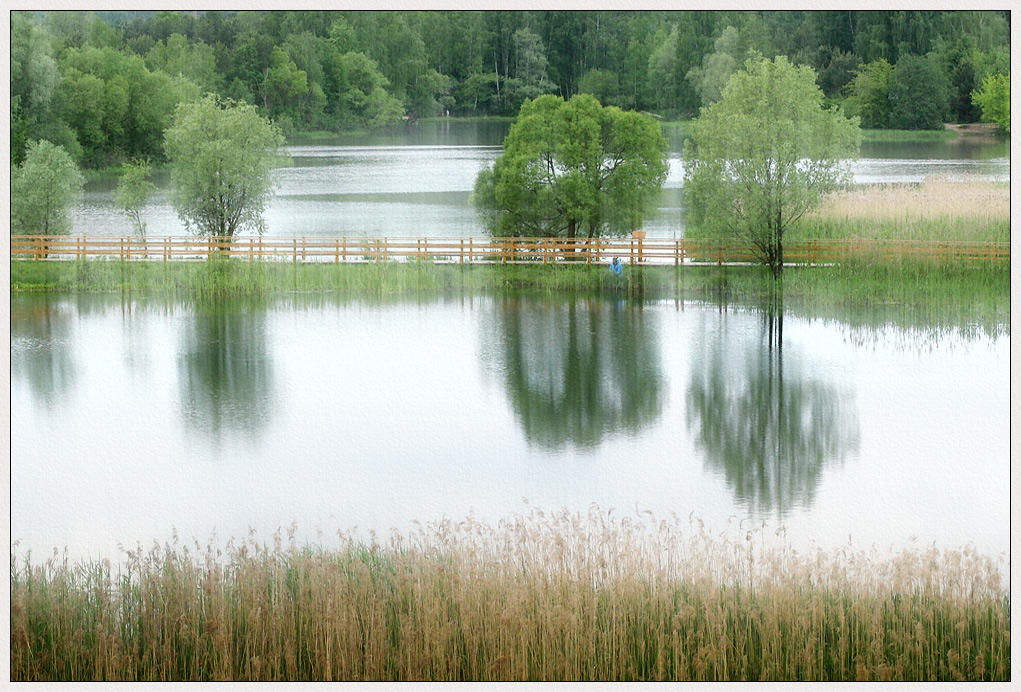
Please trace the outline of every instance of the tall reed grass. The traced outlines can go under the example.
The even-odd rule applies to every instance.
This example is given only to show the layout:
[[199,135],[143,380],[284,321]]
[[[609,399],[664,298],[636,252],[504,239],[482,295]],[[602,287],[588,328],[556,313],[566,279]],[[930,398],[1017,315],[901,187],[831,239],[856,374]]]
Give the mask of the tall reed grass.
[[127,292],[152,293],[175,297],[199,298],[296,292],[352,292],[394,294],[426,291],[528,289],[547,291],[608,290],[634,293],[642,289],[644,268],[628,268],[623,278],[614,277],[605,266],[580,264],[562,265],[468,265],[427,262],[307,263],[215,259],[201,262],[137,262],[90,260],[55,262],[23,260],[11,262],[11,287],[13,291],[68,292]]
[[175,297],[200,298],[294,292],[329,291],[361,291],[383,293],[397,293],[470,287],[473,275],[457,266],[428,263],[404,263],[388,262],[357,264],[302,263],[214,259],[200,262],[155,262],[88,260],[49,262],[21,260],[11,262],[11,287],[13,291],[100,292],[131,292],[160,294]]
[[[777,289],[768,270],[761,267],[714,267],[702,266],[629,268],[625,277],[618,279],[602,266],[473,266],[391,263],[352,265],[304,265],[234,262],[228,267],[189,263],[55,262],[15,261],[11,263],[11,292],[112,292],[191,300],[218,299],[228,297],[331,293],[364,297],[421,294],[479,295],[520,291],[548,293],[577,292],[610,296],[709,300],[720,302],[755,300],[769,296]],[[975,263],[898,260],[860,256],[834,267],[790,267],[785,271],[784,290],[789,308],[801,301],[813,305],[844,306],[900,305],[936,312],[958,321],[985,323],[1008,321],[1010,304],[1010,267],[1006,262]]]
[[1010,599],[996,562],[971,550],[912,549],[886,557],[848,547],[828,552],[798,552],[788,545],[782,531],[737,524],[713,534],[693,518],[658,519],[647,512],[621,517],[594,507],[587,513],[529,511],[490,525],[471,518],[423,525],[413,532],[362,542],[340,531],[337,549],[296,545],[293,526],[269,546],[253,537],[193,551],[178,542],[129,551],[125,562],[115,568],[109,561],[71,564],[57,553],[40,565],[11,553],[11,678],[15,680],[1008,680],[1010,676]]
[[897,184],[860,186],[831,193],[820,208],[805,218],[803,225],[797,232],[800,237],[874,240],[981,241],[1010,242],[1010,192],[1008,184],[982,181],[954,181],[944,176],[929,176],[920,184]]

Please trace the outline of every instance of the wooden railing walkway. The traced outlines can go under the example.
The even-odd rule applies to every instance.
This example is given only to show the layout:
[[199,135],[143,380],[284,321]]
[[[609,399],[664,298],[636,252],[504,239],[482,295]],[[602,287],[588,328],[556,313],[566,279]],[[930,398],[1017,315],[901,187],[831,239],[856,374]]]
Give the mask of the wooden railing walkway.
[[[631,238],[567,239],[519,238],[461,238],[277,237],[273,236],[225,238],[198,236],[31,236],[11,236],[11,259],[59,260],[93,258],[160,261],[205,260],[212,256],[226,256],[251,260],[283,260],[295,262],[356,262],[426,260],[437,262],[518,264],[569,261],[604,263],[618,256],[624,263],[648,265],[742,263],[757,261],[750,246],[729,242],[687,239]],[[810,240],[785,244],[785,261],[792,264],[834,264],[855,256],[899,258],[962,259],[991,262],[1010,261],[1010,242]]]

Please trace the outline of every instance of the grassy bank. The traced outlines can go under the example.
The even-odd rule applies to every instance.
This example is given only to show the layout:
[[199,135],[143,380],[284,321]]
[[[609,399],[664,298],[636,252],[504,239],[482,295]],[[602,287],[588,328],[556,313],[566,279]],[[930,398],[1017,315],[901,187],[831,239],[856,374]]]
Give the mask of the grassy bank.
[[[871,142],[895,141],[900,142],[925,142],[954,140],[960,135],[957,131],[945,129],[937,130],[900,130],[862,129],[862,141]],[[674,132],[683,137],[690,136],[692,120],[682,121],[661,121],[661,125],[665,131]]]
[[[520,290],[551,293],[577,292],[630,297],[704,299],[720,302],[753,301],[770,297],[775,289],[768,271],[758,266],[730,267],[700,266],[627,268],[619,279],[604,266],[570,265],[523,265],[515,266],[385,262],[360,264],[249,262],[240,260],[186,263],[98,261],[66,261],[12,261],[11,266],[11,292],[112,292],[199,299],[234,296],[324,292],[395,295],[428,292],[483,293]],[[1010,272],[1008,263],[941,263],[914,261],[897,262],[864,258],[835,267],[790,267],[784,274],[784,296],[792,308],[800,303],[838,306],[901,305],[959,316],[961,321],[1002,322],[1009,320]]]
[[502,116],[498,115],[482,116],[462,116],[458,116],[444,117],[445,116],[426,117],[418,119],[417,122],[501,122],[508,123],[515,120],[517,116]]
[[580,265],[566,266],[479,266],[428,262],[302,263],[219,259],[207,262],[135,262],[88,260],[50,262],[42,261],[11,261],[11,292],[133,292],[197,298],[299,292],[337,292],[399,294],[412,292],[483,291],[506,289],[529,289],[553,291],[636,291],[646,270],[634,269],[618,280],[605,267]]
[[710,533],[688,520],[657,520],[649,514],[618,518],[594,508],[587,515],[530,513],[490,526],[470,520],[429,525],[410,535],[393,534],[387,544],[363,544],[343,535],[335,549],[300,547],[278,535],[271,547],[253,540],[192,550],[177,543],[129,552],[126,563],[69,564],[55,556],[42,565],[11,555],[11,675],[13,680],[1007,680],[1010,676],[1010,600],[994,562],[970,551],[910,550],[883,558],[846,548],[828,553],[798,554],[773,532],[740,526],[733,535]]
[[869,142],[879,142],[888,141],[909,142],[916,141],[921,142],[955,140],[960,134],[953,130],[942,129],[938,130],[895,130],[873,129],[862,129],[862,141]]

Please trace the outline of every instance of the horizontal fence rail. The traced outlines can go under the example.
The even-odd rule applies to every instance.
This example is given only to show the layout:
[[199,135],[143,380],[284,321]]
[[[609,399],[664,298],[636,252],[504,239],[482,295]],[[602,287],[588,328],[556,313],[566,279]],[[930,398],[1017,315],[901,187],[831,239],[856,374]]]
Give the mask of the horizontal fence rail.
[[[58,260],[93,258],[160,261],[206,260],[212,257],[228,257],[252,260],[282,260],[294,262],[361,262],[425,260],[437,262],[507,264],[563,262],[605,263],[616,257],[629,264],[658,265],[745,263],[758,261],[752,246],[735,242],[690,239],[630,238],[565,239],[561,238],[427,238],[308,237],[102,236],[39,236],[19,235],[11,237],[11,259]],[[805,240],[784,245],[785,263],[812,265],[841,263],[852,257],[873,257],[887,259],[961,259],[993,262],[1010,261],[1010,242],[935,241]]]

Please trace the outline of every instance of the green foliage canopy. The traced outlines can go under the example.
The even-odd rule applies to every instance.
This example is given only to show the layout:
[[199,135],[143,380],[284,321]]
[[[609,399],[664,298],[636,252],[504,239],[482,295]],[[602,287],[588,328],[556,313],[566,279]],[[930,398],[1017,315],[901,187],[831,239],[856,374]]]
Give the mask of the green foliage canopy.
[[13,233],[50,235],[68,233],[70,226],[68,211],[81,195],[84,179],[73,159],[62,147],[44,140],[27,144],[25,158],[21,165],[12,169],[11,190],[11,223]]
[[52,56],[48,37],[42,28],[19,13],[11,13],[10,60],[11,158],[12,163],[20,162],[24,156],[28,138],[38,138],[51,119],[51,103],[60,79],[57,63]]
[[859,67],[849,87],[851,93],[849,99],[850,110],[858,115],[864,128],[886,128],[890,120],[889,84],[894,67],[883,58]]
[[890,77],[889,96],[891,105],[889,126],[895,129],[916,130],[943,129],[943,124],[949,113],[950,96],[949,81],[932,59],[911,55],[901,57]]
[[[252,103],[287,132],[346,131],[399,124],[404,117],[517,114],[524,99],[554,92],[565,98],[588,92],[605,104],[687,119],[719,96],[730,75],[754,52],[766,57],[786,55],[792,63],[812,66],[826,97],[836,104],[848,97],[867,127],[894,127],[891,94],[899,101],[901,116],[912,117],[940,100],[927,81],[900,74],[912,97],[903,101],[888,80],[871,84],[869,94],[883,98],[864,105],[859,86],[847,87],[859,66],[884,62],[892,69],[925,55],[948,84],[946,118],[973,123],[981,114],[973,96],[987,75],[1006,73],[1010,64],[1009,11],[817,11],[795,10],[746,11],[548,10],[502,11],[225,11],[17,11],[11,13],[11,163],[22,161],[27,141],[46,140],[62,146],[79,164],[91,167],[114,166],[137,157],[163,163],[162,140],[177,104],[209,93]],[[922,98],[920,111],[910,99]]]
[[708,105],[718,100],[731,76],[736,70],[742,57],[739,46],[740,35],[737,29],[728,25],[715,41],[713,53],[705,55],[700,66],[694,67],[687,73],[686,77],[700,97],[702,105]]
[[589,93],[602,103],[608,105],[618,105],[619,82],[615,73],[607,70],[593,69],[585,73],[579,81],[579,93]]
[[647,115],[602,106],[592,95],[580,94],[565,102],[560,96],[546,95],[524,102],[518,117],[504,141],[504,150],[491,169],[482,170],[476,182],[474,201],[487,214],[493,233],[509,236],[574,237],[624,234],[639,227],[648,201],[661,187],[667,171],[666,141],[657,122]]
[[178,105],[173,124],[166,132],[165,147],[171,168],[172,202],[187,228],[201,234],[227,237],[250,230],[261,234],[264,230],[263,212],[274,188],[271,171],[280,158],[279,149],[284,140],[279,128],[261,115],[252,104],[234,102],[209,95],[204,100]]
[[976,103],[980,106],[984,120],[997,123],[1005,132],[1010,133],[1010,79],[1009,74],[988,75],[982,82],[981,88],[974,93],[973,97]]
[[135,232],[144,236],[146,226],[142,218],[142,211],[157,187],[150,181],[151,165],[147,160],[136,160],[126,164],[119,180],[115,195],[115,201],[117,205],[131,221]]
[[821,201],[823,194],[851,178],[846,158],[857,155],[861,139],[857,118],[849,119],[834,109],[823,109],[823,93],[817,85],[813,68],[791,64],[781,55],[774,60],[752,59],[732,77],[719,101],[704,109],[694,122],[685,153],[685,190],[697,232],[749,242],[778,279],[783,272],[783,240],[790,227]]

